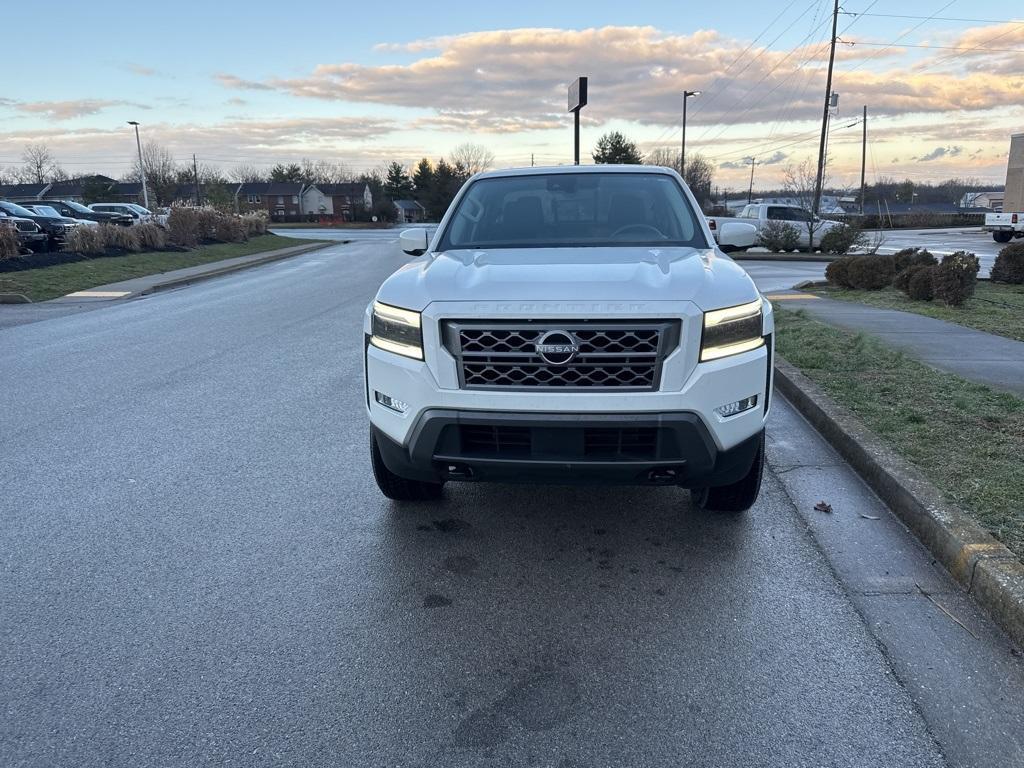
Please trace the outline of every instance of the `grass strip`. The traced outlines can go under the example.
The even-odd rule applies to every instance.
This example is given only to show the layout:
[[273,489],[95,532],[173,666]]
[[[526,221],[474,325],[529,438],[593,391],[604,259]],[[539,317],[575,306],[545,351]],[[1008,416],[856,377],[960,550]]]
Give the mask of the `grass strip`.
[[874,307],[912,312],[1017,340],[1024,341],[1024,286],[979,281],[974,296],[966,301],[962,307],[950,307],[936,301],[928,302],[912,300],[902,293],[891,287],[879,291],[847,290],[836,288],[815,289],[815,293],[834,299],[860,303]]
[[132,278],[156,274],[197,265],[294,246],[312,244],[313,240],[269,234],[251,238],[247,242],[206,245],[184,252],[153,251],[121,256],[103,257],[16,272],[0,273],[0,293],[20,293],[35,301],[51,299],[73,292]]
[[906,459],[919,468],[950,502],[964,509],[1019,557],[1024,556],[1024,400],[930,368],[866,334],[846,331],[809,318],[805,310],[776,310],[778,352],[856,416]]

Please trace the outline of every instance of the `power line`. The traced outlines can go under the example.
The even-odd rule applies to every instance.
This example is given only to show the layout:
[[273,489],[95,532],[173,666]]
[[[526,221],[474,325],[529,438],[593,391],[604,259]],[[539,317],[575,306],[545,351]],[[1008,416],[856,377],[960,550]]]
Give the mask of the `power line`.
[[851,69],[843,71],[842,74],[848,75],[857,70],[869,62],[877,58],[886,50],[897,42],[903,39],[918,29],[929,21],[934,19],[945,10],[954,4],[956,0],[951,0],[933,14],[925,18],[919,23],[900,35],[895,41],[868,58],[863,60],[856,66]]
[[857,17],[864,16],[886,18],[919,19],[939,21],[946,21],[976,23],[999,24],[1011,24],[1024,25],[1024,21],[1012,20],[979,19],[973,18],[943,17],[933,16],[927,17],[912,15],[859,12],[853,12],[841,10],[840,14]]
[[[1000,49],[986,48],[982,46],[964,48],[957,46],[925,45],[920,44],[899,44],[900,48],[938,49],[968,52],[980,50],[986,52],[1024,53],[1024,49]],[[852,41],[840,40],[841,43],[851,47],[859,45],[866,46],[877,46],[892,47],[895,43],[881,43],[858,41]]]

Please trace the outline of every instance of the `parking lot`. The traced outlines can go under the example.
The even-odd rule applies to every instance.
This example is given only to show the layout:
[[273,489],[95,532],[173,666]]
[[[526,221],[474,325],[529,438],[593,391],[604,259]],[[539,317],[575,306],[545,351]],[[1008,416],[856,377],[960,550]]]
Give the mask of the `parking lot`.
[[[380,280],[404,260],[391,239],[374,233],[365,239],[179,290],[71,316],[48,316],[0,331],[0,386],[22,407],[5,411],[2,444],[5,554],[0,667],[8,707],[0,741],[2,765],[240,765],[537,766],[750,765],[914,766],[1011,764],[1024,758],[1024,678],[1004,639],[808,425],[778,398],[769,431],[769,471],[759,505],[744,517],[697,512],[680,490],[452,485],[439,505],[394,505],[379,495],[370,476],[361,371],[362,313]],[[826,517],[813,508],[824,497],[836,512]]]

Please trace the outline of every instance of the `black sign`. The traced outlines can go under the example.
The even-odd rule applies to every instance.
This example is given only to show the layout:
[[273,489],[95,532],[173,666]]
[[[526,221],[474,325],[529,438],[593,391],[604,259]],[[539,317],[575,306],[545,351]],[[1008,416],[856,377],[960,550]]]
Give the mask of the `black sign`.
[[577,78],[569,87],[568,92],[568,112],[576,112],[587,104],[587,86],[588,78],[585,76]]

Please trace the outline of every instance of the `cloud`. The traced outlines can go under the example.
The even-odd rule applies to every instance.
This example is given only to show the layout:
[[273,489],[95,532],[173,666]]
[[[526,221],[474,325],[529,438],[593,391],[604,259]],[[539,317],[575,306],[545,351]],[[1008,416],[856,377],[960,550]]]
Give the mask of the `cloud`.
[[[702,135],[707,127],[819,118],[821,107],[816,85],[824,76],[828,46],[810,45],[793,51],[751,47],[739,61],[737,55],[749,44],[713,30],[699,30],[687,35],[669,34],[651,26],[574,29],[526,28],[477,32],[376,47],[379,52],[399,51],[413,56],[408,63],[368,65],[346,62],[320,64],[304,76],[271,78],[262,83],[229,74],[216,75],[222,86],[241,89],[275,89],[297,97],[429,109],[436,114],[421,121],[419,127],[456,131],[503,133],[564,127],[566,119],[566,82],[579,71],[590,76],[590,103],[583,113],[584,119],[600,124],[616,119],[658,126],[678,126],[680,92],[699,86],[705,93],[689,105],[692,123]],[[945,71],[925,71],[917,65],[898,66],[893,58],[905,55],[905,50],[842,46],[837,53],[836,89],[842,93],[843,104],[871,104],[874,116],[992,109],[1018,104],[1024,78],[978,70],[952,77]],[[926,56],[922,61],[948,71],[950,65],[940,56]],[[964,31],[966,44],[993,28]],[[867,61],[871,64],[847,76],[845,72]]]
[[146,77],[153,77],[164,74],[162,72],[154,68],[138,64],[128,64],[123,68],[135,74]]
[[915,159],[917,163],[928,162],[939,159],[955,157],[961,154],[963,150],[962,146],[957,145],[955,146],[937,147],[931,151]]
[[781,163],[789,157],[789,155],[781,151],[777,151],[766,158],[757,160],[759,165],[773,165]]
[[250,103],[245,99],[234,97],[227,100],[227,104],[235,106],[244,106]]
[[738,169],[750,167],[749,157],[746,161],[727,161],[722,163],[717,166],[721,169]]
[[147,105],[121,100],[87,99],[78,100],[27,102],[13,102],[13,108],[24,113],[40,115],[52,120],[62,121],[98,113],[109,108],[119,106],[130,106],[142,109],[151,109]]
[[266,84],[250,80],[243,79],[234,75],[225,73],[219,73],[213,76],[221,85],[227,88],[249,90],[273,90],[272,87]]

